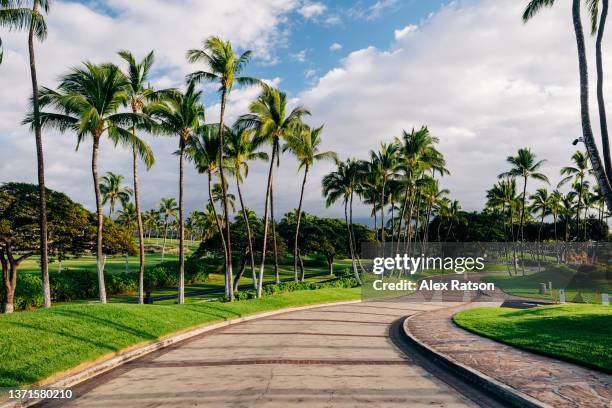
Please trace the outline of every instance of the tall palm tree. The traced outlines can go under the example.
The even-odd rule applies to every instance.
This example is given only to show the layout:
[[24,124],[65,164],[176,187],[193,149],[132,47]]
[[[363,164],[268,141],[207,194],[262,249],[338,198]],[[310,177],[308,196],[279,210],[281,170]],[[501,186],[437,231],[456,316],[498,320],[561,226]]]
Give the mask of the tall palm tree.
[[[93,142],[91,163],[96,202],[97,222],[97,230],[96,251],[100,301],[106,304],[106,294],[104,280],[104,261],[102,241],[103,221],[101,193],[97,167],[99,148],[102,137],[106,135],[115,143],[120,142],[131,145],[136,144],[140,145],[144,143],[124,127],[136,123],[140,123],[142,119],[140,115],[129,112],[120,114],[118,110],[127,100],[125,89],[128,81],[117,66],[110,64],[97,65],[86,61],[83,68],[75,68],[68,74],[62,77],[58,90],[42,88],[40,92],[40,107],[52,107],[56,112],[40,112],[40,123],[42,127],[54,127],[63,132],[69,130],[77,134],[77,149],[85,139],[91,138]],[[35,115],[28,115],[25,122],[35,123]]]
[[379,182],[380,195],[381,205],[380,209],[381,221],[381,240],[384,246],[385,242],[385,226],[384,219],[385,197],[385,191],[387,183],[397,169],[398,163],[398,149],[395,143],[386,144],[382,143],[378,151],[370,151],[371,160],[373,173],[376,174],[376,178]]
[[[298,171],[304,168],[304,176],[302,182],[297,214],[294,247],[294,278],[297,283],[298,279],[298,239],[300,224],[302,213],[303,199],[308,173],[315,162],[323,160],[331,160],[337,162],[338,158],[337,154],[331,151],[319,152],[322,141],[321,134],[322,136],[323,126],[313,129],[305,125],[302,129],[287,136],[286,143],[282,150],[290,150],[298,160]],[[302,274],[299,280],[303,281],[304,278],[302,269]]]
[[[212,179],[213,175],[218,169],[220,145],[216,125],[205,125],[199,129],[198,133],[189,140],[185,153],[187,158],[193,163],[198,173],[202,174],[206,173],[208,177],[208,188],[209,202],[207,206],[207,211],[212,212],[214,220],[221,238],[225,262],[227,262],[228,255],[228,251],[223,230],[223,219],[218,216],[214,200],[214,196],[212,186]],[[226,275],[226,283],[225,287],[226,293],[229,297],[229,287],[227,283],[227,273]]]
[[343,162],[338,162],[337,169],[326,175],[322,180],[323,195],[326,197],[326,206],[328,207],[340,199],[343,199],[345,219],[349,241],[349,251],[351,258],[353,271],[356,279],[361,283],[361,279],[356,264],[356,247],[352,227],[352,208],[349,216],[349,206],[352,206],[353,195],[359,187],[360,180],[365,167],[362,162],[354,159],[350,159]]
[[[138,113],[142,111],[151,96],[153,92],[146,83],[148,79],[150,71],[154,61],[154,55],[153,51],[146,55],[141,62],[137,62],[132,54],[128,51],[123,50],[118,53],[120,57],[126,61],[127,65],[127,72],[126,76],[129,80],[126,90],[128,95],[128,102],[133,113]],[[145,152],[138,152],[139,145],[132,145],[133,165],[133,187],[135,210],[137,218],[138,237],[139,247],[139,294],[138,299],[140,304],[144,303],[144,266],[145,262],[144,239],[144,232],[143,223],[140,205],[139,182],[138,167],[139,155],[143,157],[147,170],[150,169],[154,162],[154,157],[150,148]],[[136,137],[136,126],[134,123],[131,130]]]
[[553,217],[554,231],[554,238],[556,243],[558,241],[557,228],[557,224],[559,216],[562,211],[561,203],[562,197],[561,193],[557,190],[555,190],[550,194],[548,202],[550,213]]
[[161,262],[163,262],[164,258],[166,245],[169,220],[177,218],[178,211],[178,207],[175,198],[162,198],[158,206],[158,214],[160,214],[163,219],[163,224],[164,230],[162,251]]
[[246,207],[243,196],[241,186],[244,180],[248,175],[249,168],[248,161],[261,160],[267,161],[269,157],[267,153],[258,151],[260,144],[253,138],[254,132],[249,130],[239,131],[234,131],[235,128],[227,132],[228,137],[225,149],[228,160],[233,168],[232,173],[236,181],[236,186],[239,198],[244,222],[247,233],[248,247],[251,265],[252,277],[254,288],[257,289],[257,278],[252,238],[252,233]]
[[544,221],[546,215],[550,214],[550,207],[551,197],[548,193],[547,188],[537,188],[536,193],[530,196],[531,204],[531,209],[532,213],[540,215],[540,225],[538,231],[538,241],[541,241],[541,232]]
[[[7,27],[11,30],[28,30],[28,46],[32,91],[32,101],[33,115],[31,123],[34,131],[37,157],[37,168],[39,191],[40,258],[42,285],[43,303],[45,307],[51,307],[50,285],[48,271],[48,231],[44,166],[44,157],[40,116],[39,91],[35,59],[34,38],[44,42],[47,36],[47,26],[43,15],[49,12],[49,0],[0,0],[0,27]],[[0,37],[0,64],[3,56],[2,41]]]
[[[597,75],[596,90],[598,105],[602,146],[605,171],[607,176],[608,182],[612,184],[612,164],[610,154],[610,149],[607,125],[607,117],[605,107],[605,102],[603,88],[603,65],[602,48],[603,38],[608,11],[609,4],[608,0],[591,0],[587,0],[586,3],[590,13],[591,21],[591,34],[596,36],[596,71]],[[601,1],[601,14],[598,7]]]
[[[604,196],[608,209],[612,210],[612,188],[602,164],[597,145],[596,145],[591,125],[589,109],[589,91],[586,53],[584,35],[582,25],[580,8],[581,4],[581,0],[572,0],[572,18],[575,35],[578,54],[579,75],[580,89],[580,102],[583,139],[595,176]],[[556,0],[531,0],[528,4],[522,16],[524,22],[528,21],[545,6],[552,7]]]
[[524,241],[524,221],[526,197],[527,183],[529,178],[549,183],[548,179],[543,173],[537,172],[545,162],[545,160],[536,161],[536,155],[528,148],[522,148],[517,151],[517,156],[507,156],[507,162],[512,165],[510,170],[499,175],[499,179],[508,177],[513,178],[521,177],[523,180],[523,191],[521,197],[521,203],[522,203],[519,222],[521,241]]
[[[218,130],[219,134],[220,145],[225,147],[224,134],[224,117],[227,99],[235,83],[240,84],[254,84],[259,81],[251,77],[239,76],[249,61],[252,51],[246,51],[239,56],[235,54],[230,42],[213,36],[206,39],[203,43],[203,49],[192,49],[187,52],[187,58],[190,63],[203,62],[208,70],[194,72],[187,77],[190,82],[210,81],[219,83],[219,90],[221,97],[220,117]],[[225,218],[226,242],[228,255],[226,262],[226,275],[228,279],[232,280],[232,257],[229,215],[227,199],[227,195],[224,172],[223,149],[219,153],[219,169],[223,194],[222,204]],[[233,290],[230,286],[229,291],[230,301],[234,299]]]
[[177,90],[167,91],[160,101],[152,103],[145,108],[145,112],[155,121],[154,126],[155,131],[165,134],[177,136],[179,140],[179,239],[179,277],[178,300],[179,304],[184,304],[184,259],[185,255],[184,240],[184,166],[185,150],[191,138],[196,134],[204,123],[204,117],[205,111],[204,107],[200,102],[201,92],[195,90],[195,83],[190,81],[184,93]]
[[589,162],[586,152],[576,151],[571,158],[574,164],[573,166],[566,166],[561,169],[561,175],[565,176],[558,184],[558,188],[571,181],[576,185],[576,183],[579,187],[575,189],[577,193],[576,219],[576,232],[579,228],[580,216],[580,212],[583,202],[583,196],[584,186],[589,175],[594,173],[589,167]]
[[280,140],[284,139],[299,127],[303,116],[310,115],[310,111],[302,106],[296,107],[287,115],[287,101],[286,94],[270,86],[263,84],[261,93],[257,99],[251,103],[249,107],[250,113],[241,116],[238,121],[237,126],[238,131],[249,129],[255,129],[257,140],[268,141],[272,146],[272,151],[267,182],[264,210],[264,223],[262,253],[262,260],[260,266],[257,294],[261,298],[268,229],[268,211],[272,193],[273,171],[280,146]]
[[117,202],[120,202],[123,208],[130,201],[133,191],[131,188],[122,186],[124,176],[108,171],[101,179],[100,188],[102,196],[102,204],[103,206],[109,203],[109,217],[112,221]]

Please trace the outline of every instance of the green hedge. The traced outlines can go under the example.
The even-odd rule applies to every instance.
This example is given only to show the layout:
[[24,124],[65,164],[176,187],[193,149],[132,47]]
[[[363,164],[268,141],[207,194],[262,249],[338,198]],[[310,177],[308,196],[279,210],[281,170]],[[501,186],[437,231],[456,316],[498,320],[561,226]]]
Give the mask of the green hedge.
[[[360,285],[355,278],[346,277],[324,282],[282,282],[277,285],[269,285],[263,286],[263,296],[269,296],[278,294],[304,290],[315,290],[327,288],[352,288],[357,287]],[[239,291],[236,295],[236,300],[256,299],[256,291],[253,289]]]
[[[54,301],[69,301],[98,298],[98,282],[97,271],[70,269],[64,269],[61,273],[55,272],[50,273],[51,296]],[[42,282],[40,276],[33,274],[18,274],[14,300],[15,310],[24,310],[36,308],[42,306]],[[179,261],[167,261],[145,269],[145,290],[153,290],[159,288],[177,286],[178,282]],[[138,290],[138,272],[105,274],[105,282],[107,295],[134,293]],[[208,279],[208,272],[209,266],[205,260],[188,259],[185,263],[185,278],[186,284],[203,283]],[[4,300],[4,293],[0,290],[0,300]]]

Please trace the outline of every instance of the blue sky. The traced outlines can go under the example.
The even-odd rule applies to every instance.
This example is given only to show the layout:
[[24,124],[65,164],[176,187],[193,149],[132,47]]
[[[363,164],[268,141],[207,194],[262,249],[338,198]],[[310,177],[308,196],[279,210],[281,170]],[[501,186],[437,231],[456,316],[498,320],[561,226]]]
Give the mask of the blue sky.
[[[325,125],[322,150],[334,150],[344,159],[350,157],[365,159],[382,142],[390,142],[403,131],[426,124],[439,141],[451,174],[440,181],[467,210],[481,210],[486,192],[497,180],[497,175],[507,170],[506,156],[527,145],[541,158],[547,160],[544,170],[556,184],[560,167],[567,165],[574,148],[570,142],[580,134],[575,49],[569,6],[546,9],[527,25],[520,18],[524,4],[515,0],[367,0],[355,1],[291,0],[80,0],[55,0],[47,20],[50,35],[43,45],[36,45],[40,84],[54,88],[59,76],[82,61],[122,63],[115,52],[128,48],[139,58],[154,48],[157,57],[152,84],[159,88],[182,85],[185,75],[199,68],[185,62],[185,52],[212,34],[231,41],[236,48],[253,50],[255,57],[246,70],[249,75],[267,79],[289,94],[291,104],[304,104],[312,111],[311,126]],[[0,181],[36,182],[36,158],[32,135],[21,123],[31,89],[27,66],[27,50],[24,34],[0,32],[5,48],[4,62],[0,67],[0,175]],[[48,131],[44,134],[47,186],[64,192],[91,209],[94,205],[88,142],[75,152],[75,135]],[[176,139],[146,137],[157,158],[156,166],[141,175],[143,207],[152,208],[161,197],[178,195]],[[275,200],[280,215],[295,208],[302,176],[291,156],[285,154],[276,175]],[[320,179],[334,167],[330,164],[319,163],[310,172],[305,199],[305,210],[326,216],[343,216],[341,204],[326,208],[321,195]],[[131,178],[130,152],[103,142],[99,165],[100,172],[113,171]],[[264,204],[261,192],[267,175],[265,163],[253,163],[244,190],[247,206],[261,213]],[[188,210],[201,208],[207,197],[204,179],[188,166],[186,177],[186,203]],[[234,89],[227,108],[228,123],[248,110],[248,104],[260,93],[258,88]],[[204,88],[208,122],[218,121],[219,105],[215,87]],[[371,209],[357,205],[356,217],[367,217]],[[612,55],[612,42],[606,40],[604,55]],[[605,82],[606,92],[612,92],[612,81]],[[593,38],[587,37],[589,51],[593,49]],[[612,74],[610,62],[604,68]]]

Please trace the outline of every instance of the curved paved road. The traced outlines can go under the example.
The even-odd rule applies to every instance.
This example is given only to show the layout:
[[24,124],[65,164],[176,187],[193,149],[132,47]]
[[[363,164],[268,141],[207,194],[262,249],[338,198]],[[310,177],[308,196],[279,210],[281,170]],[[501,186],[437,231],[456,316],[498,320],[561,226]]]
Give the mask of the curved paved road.
[[[366,302],[361,304],[337,305],[289,313],[247,322],[209,333],[127,364],[74,389],[77,398],[69,403],[62,402],[61,406],[92,407],[252,407],[469,407],[475,404],[431,375],[398,349],[389,339],[389,326],[399,318],[420,311],[452,306],[448,303]],[[49,402],[47,406],[59,406]]]

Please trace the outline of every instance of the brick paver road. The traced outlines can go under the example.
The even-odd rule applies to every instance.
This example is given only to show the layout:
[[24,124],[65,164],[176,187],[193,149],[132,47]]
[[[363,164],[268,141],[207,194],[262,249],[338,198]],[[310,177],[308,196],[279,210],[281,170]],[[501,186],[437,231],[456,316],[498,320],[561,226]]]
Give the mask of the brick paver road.
[[61,406],[102,407],[251,407],[464,407],[475,406],[471,401],[427,372],[396,348],[389,338],[389,325],[398,318],[425,310],[433,310],[451,305],[439,303],[364,302],[359,304],[338,305],[289,313],[240,324],[202,336],[127,364],[74,389],[77,398],[69,403],[62,402]]

